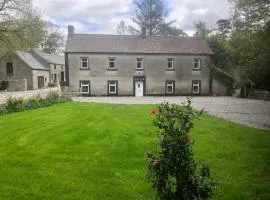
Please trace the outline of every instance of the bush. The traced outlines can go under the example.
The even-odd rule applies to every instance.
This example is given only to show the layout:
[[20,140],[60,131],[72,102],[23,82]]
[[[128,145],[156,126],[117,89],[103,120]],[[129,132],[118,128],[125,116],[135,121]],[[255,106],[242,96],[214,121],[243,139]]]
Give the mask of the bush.
[[23,99],[21,98],[9,97],[8,96],[7,101],[5,105],[5,108],[8,114],[9,113],[14,112],[18,112],[22,110],[23,110]]
[[210,177],[210,171],[206,164],[202,164],[198,169],[192,150],[193,141],[190,135],[190,131],[193,126],[192,120],[198,117],[203,111],[199,112],[193,110],[191,106],[191,101],[189,98],[187,104],[180,105],[164,103],[151,110],[151,114],[154,115],[154,124],[159,130],[159,135],[157,147],[155,151],[146,153],[148,162],[147,171],[147,179],[152,185],[156,192],[158,199],[171,200],[179,200],[208,199],[212,197],[217,182]]
[[9,82],[4,80],[0,83],[0,90],[6,90],[9,84]]
[[69,98],[64,96],[60,96],[55,92],[50,92],[47,96],[46,98],[43,98],[39,95],[33,97],[28,99],[29,100],[18,99],[11,97],[8,98],[6,103],[1,105],[0,106],[0,113],[1,115],[10,113],[14,112],[18,112],[24,110],[29,110],[41,107],[46,107],[54,104],[67,102],[72,100]]

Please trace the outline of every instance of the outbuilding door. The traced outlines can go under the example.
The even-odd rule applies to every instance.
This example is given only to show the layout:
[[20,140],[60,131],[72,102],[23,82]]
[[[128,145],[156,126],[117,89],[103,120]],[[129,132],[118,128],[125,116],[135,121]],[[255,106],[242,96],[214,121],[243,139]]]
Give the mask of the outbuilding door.
[[37,77],[38,79],[38,89],[44,88],[44,76],[39,76]]

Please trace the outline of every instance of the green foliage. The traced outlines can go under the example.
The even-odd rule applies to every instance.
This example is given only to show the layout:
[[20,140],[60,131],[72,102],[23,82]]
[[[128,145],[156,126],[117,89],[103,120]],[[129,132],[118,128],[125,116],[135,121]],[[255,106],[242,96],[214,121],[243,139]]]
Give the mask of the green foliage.
[[148,180],[156,190],[158,199],[167,200],[179,200],[183,199],[187,200],[198,199],[202,198],[203,199],[211,198],[213,196],[213,192],[216,186],[216,182],[210,177],[210,171],[206,164],[202,164],[198,170],[197,165],[193,154],[192,147],[193,142],[190,135],[190,131],[193,126],[193,120],[199,116],[202,112],[194,111],[191,106],[191,101],[189,98],[187,104],[180,105],[164,103],[158,106],[157,111],[154,109],[150,112],[155,115],[154,124],[159,130],[159,138],[157,148],[154,152],[147,153],[148,166],[147,177]]
[[[122,105],[94,103],[70,102],[62,104],[8,115],[0,116],[0,176],[0,192],[1,200],[25,200],[50,199],[65,200],[69,199],[84,200],[88,199],[95,200],[153,200],[155,192],[145,180],[145,164],[143,154],[153,148],[153,144],[156,140],[156,130],[153,126],[153,118],[147,113],[153,105]],[[199,119],[194,121],[195,126],[192,130],[192,139],[196,142],[192,149],[198,160],[203,160],[211,166],[211,172],[220,183],[218,189],[212,198],[216,200],[233,200],[270,199],[269,183],[270,173],[270,131],[251,128],[230,122],[203,114]]]
[[71,99],[67,97],[63,96],[59,96],[59,94],[55,92],[51,92],[46,96],[48,97],[42,98],[40,95],[34,96],[26,100],[21,99],[21,98],[10,97],[8,98],[6,103],[0,106],[0,115],[16,112],[19,112],[25,110],[30,110],[35,109],[41,107],[46,107],[55,104],[67,102],[72,100]]
[[0,83],[0,90],[6,90],[9,84],[9,82],[4,80]]

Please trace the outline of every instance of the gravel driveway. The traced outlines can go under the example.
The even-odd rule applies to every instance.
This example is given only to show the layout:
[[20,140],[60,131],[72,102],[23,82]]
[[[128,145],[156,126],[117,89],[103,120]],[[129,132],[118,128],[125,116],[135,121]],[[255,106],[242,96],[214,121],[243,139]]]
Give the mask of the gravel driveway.
[[[270,101],[257,100],[245,99],[241,99],[233,97],[192,97],[192,104],[195,108],[200,109],[205,108],[205,111],[214,116],[248,126],[253,127],[266,129],[270,129]],[[111,103],[118,104],[157,104],[166,101],[179,104],[185,101],[187,97],[77,97],[73,98],[74,101],[87,102]]]

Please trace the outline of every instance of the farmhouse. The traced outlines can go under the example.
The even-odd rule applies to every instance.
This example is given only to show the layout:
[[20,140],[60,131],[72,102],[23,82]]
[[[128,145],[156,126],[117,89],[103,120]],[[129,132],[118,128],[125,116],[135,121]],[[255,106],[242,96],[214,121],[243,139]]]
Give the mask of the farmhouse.
[[76,90],[80,90],[82,95],[90,96],[91,95],[103,96],[112,95],[118,95],[122,96],[127,95],[139,96],[152,95],[210,95],[213,93],[217,93],[221,94],[226,92],[225,88],[212,78],[209,66],[211,59],[212,52],[207,43],[204,39],[197,37],[163,36],[145,36],[123,35],[80,34],[74,34],[74,26],[69,26],[65,52],[66,74],[68,86]]
[[11,51],[7,53],[1,58],[0,63],[0,81],[5,80],[9,81],[8,91],[30,90],[35,89],[39,89],[47,87],[49,83],[64,82],[66,79],[65,75],[64,58],[65,57],[61,56],[47,54],[35,49],[30,51]]

